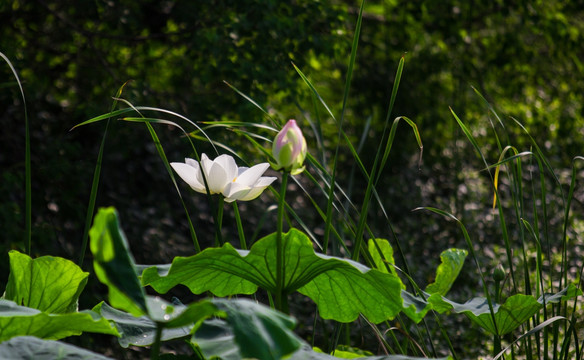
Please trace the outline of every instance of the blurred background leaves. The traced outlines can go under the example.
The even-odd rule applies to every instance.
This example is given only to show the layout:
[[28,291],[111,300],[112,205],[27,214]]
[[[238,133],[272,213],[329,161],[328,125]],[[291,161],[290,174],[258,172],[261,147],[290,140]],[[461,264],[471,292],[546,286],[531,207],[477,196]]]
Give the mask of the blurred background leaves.
[[[191,1],[28,0],[0,2],[0,49],[12,62],[23,80],[32,130],[33,208],[33,255],[48,254],[77,259],[95,162],[104,127],[102,123],[69,131],[76,124],[109,111],[114,93],[125,81],[132,80],[121,95],[134,104],[159,107],[178,112],[195,121],[232,120],[262,122],[264,115],[222,82],[227,81],[265,107],[276,119],[296,118],[304,128],[321,115],[326,149],[334,149],[337,128],[322,108],[314,108],[310,93],[292,67],[292,61],[307,75],[335,114],[339,114],[352,38],[360,2],[331,0],[316,1],[234,0]],[[422,167],[418,170],[416,141],[412,135],[398,136],[378,190],[391,219],[404,242],[428,246],[411,246],[410,255],[415,258],[463,244],[456,225],[410,212],[414,207],[432,205],[458,214],[479,243],[497,241],[497,233],[489,227],[491,194],[482,165],[448,110],[451,106],[468,125],[493,164],[499,156],[491,124],[497,122],[471,85],[499,110],[511,142],[521,151],[530,149],[529,140],[508,116],[521,120],[561,174],[584,147],[584,1],[427,1],[367,0],[344,128],[354,143],[365,138],[360,156],[370,168],[377,148],[399,58],[405,56],[405,68],[392,118],[403,114],[417,123],[425,146]],[[97,206],[116,205],[138,263],[168,262],[173,256],[193,253],[180,202],[144,125],[113,122],[107,142]],[[0,201],[0,289],[8,277],[8,249],[23,249],[24,199],[24,127],[22,104],[8,66],[0,68]],[[182,189],[196,202],[195,225],[202,243],[212,244],[213,225],[206,200]],[[190,151],[180,132],[169,127],[158,131],[170,161],[181,161]],[[247,140],[225,131],[210,135],[241,151],[246,161],[266,160],[257,151],[252,153]],[[381,237],[389,236],[382,215],[373,211],[371,224]],[[248,206],[264,209],[274,200],[265,195],[260,202],[239,207],[244,215]],[[260,220],[247,218],[246,231],[251,234]],[[351,154],[342,148],[340,160],[351,166]],[[358,204],[363,186],[353,185],[353,198]],[[582,191],[576,191],[575,207],[582,212]],[[347,188],[350,182],[347,171],[337,180]],[[317,146],[313,135],[306,131],[310,149]],[[200,150],[210,152],[208,144],[196,143]],[[228,211],[223,224],[234,224]],[[299,196],[299,209],[308,203]]]

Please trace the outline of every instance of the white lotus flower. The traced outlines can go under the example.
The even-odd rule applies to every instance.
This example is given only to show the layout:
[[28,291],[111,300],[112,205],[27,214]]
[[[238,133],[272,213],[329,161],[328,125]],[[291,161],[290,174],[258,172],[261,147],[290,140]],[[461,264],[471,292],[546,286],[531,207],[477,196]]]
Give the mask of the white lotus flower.
[[267,163],[261,163],[250,168],[244,167],[238,167],[233,157],[226,155],[221,155],[213,160],[209,159],[206,154],[202,154],[201,161],[201,167],[196,160],[189,158],[185,158],[185,163],[175,162],[171,163],[171,165],[178,175],[194,190],[201,193],[207,193],[201,170],[202,167],[211,194],[223,194],[226,202],[232,202],[236,200],[247,201],[254,199],[260,195],[264,189],[270,185],[277,177],[262,177],[263,173],[271,166]]

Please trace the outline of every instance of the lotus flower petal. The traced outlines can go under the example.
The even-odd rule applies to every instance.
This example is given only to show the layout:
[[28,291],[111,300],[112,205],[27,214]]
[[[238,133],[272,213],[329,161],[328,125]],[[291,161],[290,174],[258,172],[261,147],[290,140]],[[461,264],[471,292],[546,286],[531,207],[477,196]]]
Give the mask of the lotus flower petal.
[[171,165],[180,177],[192,188],[197,192],[206,193],[205,183],[203,177],[204,174],[210,194],[217,194],[221,193],[225,198],[225,202],[231,202],[237,200],[247,201],[258,197],[264,189],[277,179],[274,177],[262,177],[263,173],[271,166],[267,163],[258,164],[250,168],[244,167],[238,167],[233,157],[226,155],[221,155],[211,161],[206,154],[202,154],[200,163],[190,158],[186,158],[184,163],[171,163]]
[[210,169],[207,179],[209,189],[212,194],[221,193],[230,180],[228,179],[227,174],[223,167],[218,163],[213,163]]
[[239,200],[249,193],[252,188],[243,184],[236,182],[231,182],[224,189],[223,193],[226,202],[231,202],[235,200]]
[[276,177],[264,177],[260,178],[249,192],[237,200],[246,201],[252,200],[258,197],[271,183],[277,179]]
[[263,174],[267,169],[270,165],[267,163],[261,163],[250,168],[246,170],[237,177],[236,182],[249,186],[253,186]]
[[181,178],[194,190],[198,192],[206,192],[204,184],[199,181],[200,174],[199,176],[200,171],[198,167],[191,166],[188,162],[186,163],[174,162],[170,164],[179,176]]

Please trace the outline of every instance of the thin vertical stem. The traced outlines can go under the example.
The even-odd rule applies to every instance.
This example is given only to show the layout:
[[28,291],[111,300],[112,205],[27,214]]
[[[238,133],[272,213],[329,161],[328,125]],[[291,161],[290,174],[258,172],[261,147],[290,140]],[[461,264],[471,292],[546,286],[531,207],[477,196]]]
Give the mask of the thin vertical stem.
[[161,340],[163,327],[162,324],[157,322],[156,325],[156,329],[155,342],[152,344],[151,349],[151,360],[157,360],[159,359],[160,349]]
[[233,207],[236,221],[237,227],[240,243],[240,248],[243,250],[247,250],[247,246],[244,233],[240,215],[238,208],[237,202],[233,200]]
[[219,195],[218,205],[217,210],[216,224],[215,241],[217,246],[223,246],[224,242],[223,241],[221,232],[222,230],[223,209],[224,205],[224,197],[221,195]]
[[285,301],[283,298],[284,274],[284,265],[282,237],[283,227],[283,220],[285,205],[285,198],[288,176],[289,172],[283,170],[278,208],[277,229],[276,252],[276,283],[275,306],[277,310],[282,311],[284,310],[283,306]]
[[15,78],[19,88],[23,103],[25,126],[25,239],[26,253],[30,255],[31,254],[32,240],[32,189],[31,185],[32,181],[31,158],[30,133],[29,121],[28,116],[26,100],[23,88],[17,72],[6,55],[0,52],[0,56],[9,66]]
[[84,227],[82,247],[78,264],[82,268],[89,239],[89,230],[91,226],[91,220],[94,214],[97,193],[99,185],[101,171],[106,138],[107,136],[110,120],[108,119],[102,139],[93,178],[92,187],[89,203],[86,215],[85,228]]

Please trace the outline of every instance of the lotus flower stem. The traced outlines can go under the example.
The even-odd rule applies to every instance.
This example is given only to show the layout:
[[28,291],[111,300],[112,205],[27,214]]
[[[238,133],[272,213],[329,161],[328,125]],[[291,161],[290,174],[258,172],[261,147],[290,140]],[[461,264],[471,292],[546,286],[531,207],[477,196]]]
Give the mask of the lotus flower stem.
[[219,195],[218,205],[217,209],[216,226],[215,238],[216,246],[223,246],[224,242],[223,241],[221,232],[222,230],[223,209],[224,207],[224,197],[221,195]]
[[151,360],[158,360],[160,352],[160,348],[163,328],[163,324],[158,322],[156,322],[156,329],[155,340],[151,347]]
[[284,272],[285,268],[284,263],[283,242],[282,238],[283,226],[283,220],[285,205],[285,196],[289,171],[282,171],[282,177],[280,193],[278,209],[277,227],[276,250],[276,280],[275,309],[287,313],[287,300],[283,291],[285,275]]
[[240,248],[243,250],[247,250],[247,246],[244,233],[241,219],[240,214],[238,208],[237,202],[234,201],[233,204],[232,202],[236,221],[237,227],[240,243]]

